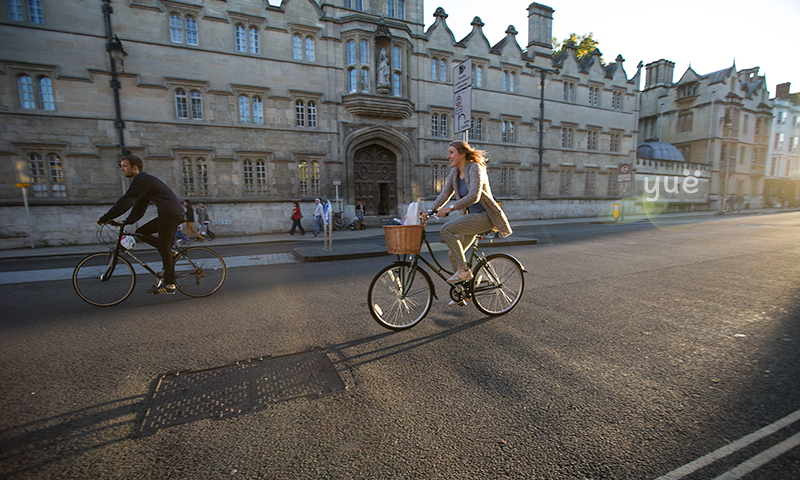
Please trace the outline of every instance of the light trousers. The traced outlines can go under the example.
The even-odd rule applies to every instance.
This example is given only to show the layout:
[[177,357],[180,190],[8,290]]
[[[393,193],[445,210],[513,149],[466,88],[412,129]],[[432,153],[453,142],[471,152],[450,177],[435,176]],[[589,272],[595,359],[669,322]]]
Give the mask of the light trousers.
[[487,212],[481,212],[472,214],[462,215],[455,219],[447,222],[441,227],[440,231],[442,239],[448,247],[450,251],[448,256],[454,270],[466,265],[465,251],[471,246],[478,234],[490,231],[494,226]]

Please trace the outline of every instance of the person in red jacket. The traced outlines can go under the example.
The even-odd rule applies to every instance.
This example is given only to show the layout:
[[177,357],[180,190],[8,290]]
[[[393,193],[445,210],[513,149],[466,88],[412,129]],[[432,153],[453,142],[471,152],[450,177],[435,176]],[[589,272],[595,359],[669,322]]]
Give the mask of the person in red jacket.
[[[137,229],[137,233],[142,234],[141,239],[158,249],[162,259],[164,275],[162,279],[147,292],[155,294],[174,294],[176,290],[172,247],[178,226],[184,221],[184,210],[176,195],[166,184],[154,176],[143,171],[143,162],[138,156],[127,155],[120,158],[120,168],[125,176],[132,180],[126,193],[103,215],[97,220],[97,224],[105,224],[130,210],[130,214],[122,223],[133,224],[142,218],[151,202],[156,204],[158,216]],[[154,232],[159,237],[153,237]]]
[[294,206],[293,211],[291,215],[292,222],[292,226],[288,234],[293,236],[296,229],[298,227],[302,237],[306,233],[301,223],[302,214],[300,209],[299,202],[293,202]]

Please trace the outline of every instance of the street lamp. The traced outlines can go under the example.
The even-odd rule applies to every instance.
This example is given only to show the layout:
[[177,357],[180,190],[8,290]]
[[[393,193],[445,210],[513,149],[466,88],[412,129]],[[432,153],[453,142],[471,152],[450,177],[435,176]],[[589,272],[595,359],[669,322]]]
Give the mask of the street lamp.
[[113,91],[115,108],[115,126],[118,138],[120,156],[125,156],[124,130],[125,126],[121,116],[120,95],[121,84],[117,77],[116,61],[122,62],[127,53],[123,49],[121,41],[113,32],[111,21],[111,16],[113,9],[110,5],[110,0],[102,0],[103,4],[102,9],[104,16],[107,37],[106,50],[109,55],[111,76],[110,85]]
[[539,163],[537,187],[537,197],[541,197],[542,185],[543,156],[544,146],[543,148],[544,120],[544,96],[545,74],[548,72],[556,74],[560,71],[556,69],[548,69],[536,66],[530,63],[526,63],[526,66],[535,70],[539,70],[540,74],[540,113],[539,136],[539,143],[538,156]]

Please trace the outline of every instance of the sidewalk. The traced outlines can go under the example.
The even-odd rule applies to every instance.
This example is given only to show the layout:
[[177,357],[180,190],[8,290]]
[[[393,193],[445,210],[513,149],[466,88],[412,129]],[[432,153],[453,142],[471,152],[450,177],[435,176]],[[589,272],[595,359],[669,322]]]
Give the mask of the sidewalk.
[[[375,224],[362,231],[333,231],[333,252],[323,249],[323,237],[314,238],[312,234],[290,236],[286,233],[264,234],[233,236],[218,236],[213,241],[209,240],[199,243],[192,242],[192,246],[205,246],[209,247],[286,242],[304,242],[293,249],[296,257],[308,262],[388,255],[383,238],[383,229]],[[108,248],[98,244],[0,250],[0,260],[73,255],[88,255]],[[616,223],[609,217],[581,217],[579,218],[562,218],[512,221],[512,227],[590,223]],[[493,239],[491,243],[486,242],[483,246],[507,246],[538,243],[537,239],[513,235],[506,238]],[[673,213],[659,214],[652,217],[653,221],[685,217],[712,217],[718,215],[717,211],[703,211],[701,212]],[[744,210],[740,213],[726,213],[724,217],[743,217],[756,214],[764,214],[796,212],[792,210],[770,208],[772,209]],[[349,245],[348,239],[376,238],[374,245]],[[622,223],[631,223],[648,219],[647,215],[628,215]],[[426,227],[426,232],[437,232],[443,222],[436,220]],[[148,245],[144,245],[140,242],[136,250],[153,249]]]

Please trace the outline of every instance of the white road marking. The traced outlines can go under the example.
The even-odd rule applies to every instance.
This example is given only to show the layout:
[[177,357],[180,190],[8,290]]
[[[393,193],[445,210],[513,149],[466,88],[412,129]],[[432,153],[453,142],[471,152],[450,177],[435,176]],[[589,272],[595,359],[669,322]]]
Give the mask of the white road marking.
[[[74,267],[65,268],[7,272],[0,272],[0,285],[38,282],[60,280],[71,280],[74,269]],[[232,268],[261,265],[268,265],[294,263],[299,261],[290,253],[279,253],[277,254],[249,255],[230,257],[223,257],[227,267]],[[137,275],[146,274],[150,274],[144,268],[133,262]],[[155,260],[151,266],[159,271],[161,266],[160,260]]]
[[[705,467],[762,439],[800,420],[800,409],[787,416],[767,426],[736,441],[714,451],[660,477],[655,480],[677,480],[683,478],[700,469]],[[738,468],[787,443],[791,444],[791,441],[800,434],[797,434],[789,439],[740,465]],[[741,477],[723,477],[717,478],[734,479]],[[783,452],[787,451],[796,446],[796,444]],[[758,465],[759,466],[770,460],[767,460]]]
[[756,456],[750,459],[724,474],[715,478],[714,480],[736,480],[741,478],[772,460],[800,445],[800,433],[797,433],[788,439],[776,445]]

